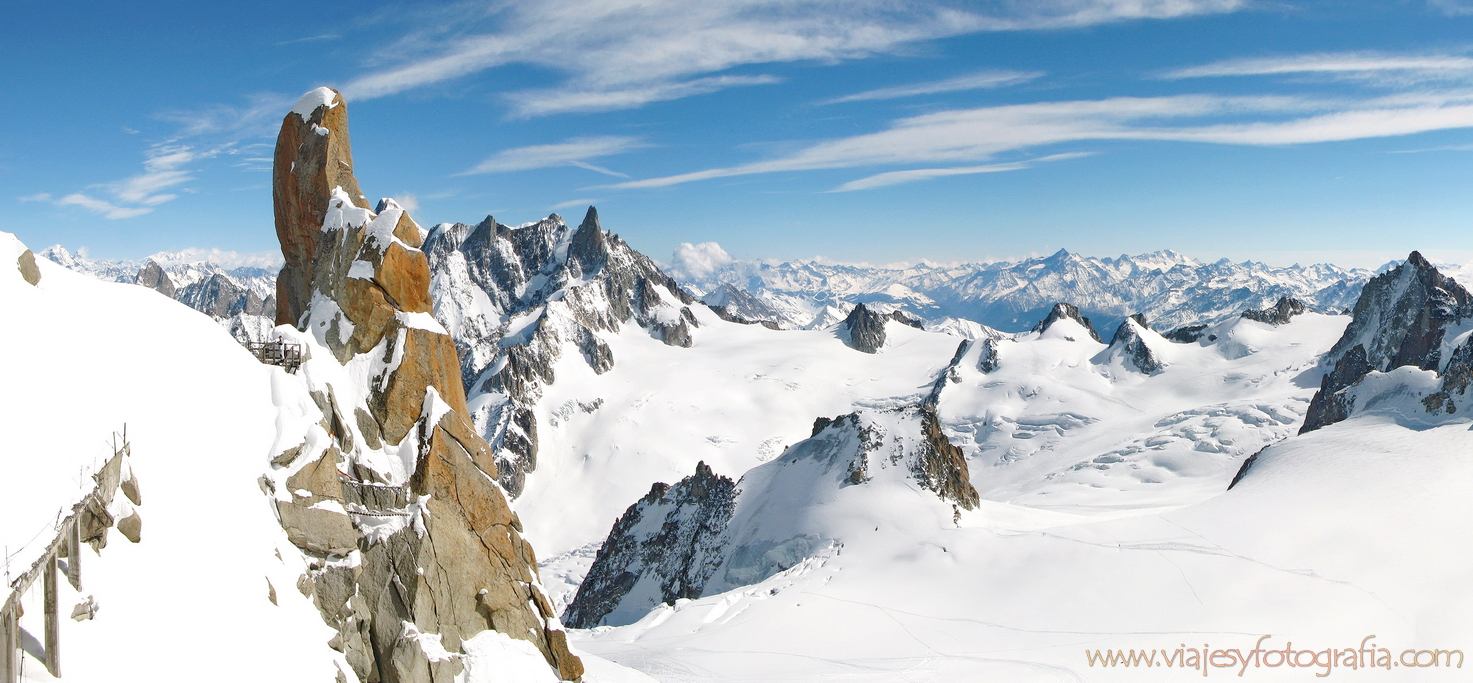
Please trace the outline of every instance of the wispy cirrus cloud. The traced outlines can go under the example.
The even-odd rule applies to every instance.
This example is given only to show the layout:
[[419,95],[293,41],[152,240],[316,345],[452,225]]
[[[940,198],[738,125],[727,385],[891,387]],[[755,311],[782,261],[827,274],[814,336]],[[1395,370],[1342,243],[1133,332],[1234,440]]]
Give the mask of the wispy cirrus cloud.
[[895,99],[916,96],[1000,87],[1026,82],[1043,76],[1045,72],[1026,72],[989,70],[948,79],[870,90],[824,101],[820,104],[834,104],[858,101]]
[[[343,90],[351,99],[369,99],[447,81],[508,64],[531,64],[565,74],[565,80],[554,87],[506,94],[516,116],[626,109],[652,102],[690,96],[736,86],[776,82],[771,76],[721,73],[739,67],[805,61],[827,63],[893,53],[927,41],[976,32],[1067,28],[1141,19],[1159,19],[1236,11],[1246,6],[1246,0],[1038,0],[1034,2],[926,2],[919,0],[859,0],[838,4],[825,0],[714,0],[696,3],[681,0],[529,0],[502,4],[468,3],[459,12],[436,12],[428,22],[383,51],[377,60],[386,64],[345,84]],[[411,55],[397,60],[388,55]]]
[[1473,1],[1467,0],[1428,0],[1428,6],[1435,10],[1451,16],[1460,16],[1473,15]]
[[619,154],[647,146],[637,138],[624,136],[598,136],[573,138],[558,143],[518,147],[500,151],[475,166],[457,175],[468,175],[516,171],[563,166],[573,166],[617,177],[629,177],[624,174],[589,163],[585,160]]
[[1046,156],[1024,161],[976,166],[912,169],[882,173],[842,184],[829,192],[845,192],[872,189],[941,177],[1012,171],[1030,168],[1036,163],[1091,156],[1089,152],[1073,152]]
[[876,166],[958,164],[953,166],[887,172],[840,186],[851,191],[945,175],[1016,169],[988,164],[1001,154],[1048,145],[1099,140],[1148,140],[1260,146],[1289,145],[1406,135],[1429,131],[1473,127],[1473,93],[1421,93],[1414,97],[1394,97],[1359,102],[1323,101],[1291,97],[1227,97],[1199,95],[1050,102],[945,111],[897,120],[883,131],[820,142],[776,159],[614,184],[615,189],[662,187],[715,178],[778,172]]
[[558,203],[549,207],[549,210],[555,211],[561,209],[584,206],[590,206],[598,200],[585,198],[583,199],[575,199]]
[[1473,81],[1473,57],[1460,54],[1436,54],[1404,55],[1377,53],[1346,52],[1342,53],[1318,53],[1261,58],[1227,60],[1162,72],[1159,77],[1169,80],[1200,78],[1287,75],[1312,76],[1354,80],[1389,86],[1408,86],[1420,84]]
[[512,104],[514,117],[525,118],[558,113],[603,111],[635,108],[651,102],[672,100],[716,91],[731,87],[760,85],[780,83],[782,79],[768,75],[752,76],[717,76],[676,83],[659,83],[598,89],[584,89],[577,87],[519,91],[505,94],[505,98]]
[[156,206],[177,199],[178,193],[164,191],[194,180],[193,172],[187,167],[192,163],[230,152],[233,145],[229,144],[203,149],[188,145],[162,143],[151,146],[146,152],[143,172],[118,181],[90,185],[88,190],[99,190],[112,196],[110,200],[82,192],[75,192],[59,197],[44,193],[25,198],[31,201],[47,201],[62,207],[75,206],[97,213],[110,220],[131,218],[152,212]]

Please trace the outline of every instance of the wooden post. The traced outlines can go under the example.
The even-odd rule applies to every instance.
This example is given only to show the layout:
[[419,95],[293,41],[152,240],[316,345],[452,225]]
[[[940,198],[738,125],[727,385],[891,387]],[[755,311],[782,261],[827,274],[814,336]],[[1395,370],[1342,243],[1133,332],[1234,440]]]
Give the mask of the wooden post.
[[13,605],[7,602],[0,609],[0,648],[4,649],[0,656],[0,683],[17,683],[19,674],[19,656],[18,621]]
[[78,591],[82,590],[80,567],[82,551],[82,545],[80,537],[80,522],[74,517],[68,528],[67,535],[68,556],[67,565],[67,577],[74,590]]
[[44,562],[44,594],[45,664],[48,671],[55,677],[61,677],[60,668],[58,598],[57,573],[56,568],[57,558],[53,554]]

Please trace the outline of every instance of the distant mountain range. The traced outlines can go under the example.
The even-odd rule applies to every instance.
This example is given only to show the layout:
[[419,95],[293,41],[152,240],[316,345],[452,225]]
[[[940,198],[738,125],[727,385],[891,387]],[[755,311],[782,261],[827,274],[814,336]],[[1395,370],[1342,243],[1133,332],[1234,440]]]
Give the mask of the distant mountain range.
[[1162,331],[1189,324],[1218,322],[1238,315],[1242,310],[1267,308],[1284,296],[1299,299],[1318,312],[1339,313],[1351,307],[1373,271],[1322,264],[1275,267],[1253,261],[1204,263],[1170,250],[1112,258],[1085,257],[1062,249],[1051,256],[1014,261],[947,265],[919,264],[900,267],[844,265],[802,260],[778,263],[734,260],[712,268],[690,268],[678,263],[669,269],[671,275],[708,304],[726,307],[732,313],[748,319],[776,321],[785,327],[820,328],[838,322],[855,303],[884,303],[903,308],[937,325],[949,318],[970,320],[1007,332],[1023,331],[1043,317],[1057,301],[1075,304],[1103,330],[1111,330],[1128,315],[1144,314],[1152,327]]
[[277,269],[249,266],[227,268],[208,262],[188,262],[167,258],[168,254],[136,260],[96,260],[72,253],[60,245],[54,245],[41,251],[40,256],[71,270],[91,275],[103,280],[144,285],[208,315],[225,327],[238,340],[244,342],[267,340],[275,325],[276,306],[275,299]]

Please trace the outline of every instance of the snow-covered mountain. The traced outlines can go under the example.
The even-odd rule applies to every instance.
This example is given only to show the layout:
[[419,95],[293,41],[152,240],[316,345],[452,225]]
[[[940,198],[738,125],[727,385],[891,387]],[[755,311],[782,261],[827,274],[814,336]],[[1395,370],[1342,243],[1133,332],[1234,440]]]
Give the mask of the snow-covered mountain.
[[1112,258],[1085,257],[1062,250],[1048,257],[1011,261],[941,265],[923,263],[895,268],[802,261],[779,262],[737,261],[720,252],[723,258],[699,260],[680,250],[670,271],[680,283],[707,303],[723,306],[748,319],[776,321],[788,327],[824,327],[857,303],[890,303],[927,319],[962,318],[1007,331],[1024,331],[1058,302],[1071,302],[1109,329],[1127,316],[1142,312],[1163,332],[1182,325],[1219,322],[1249,308],[1266,308],[1282,297],[1298,298],[1320,312],[1336,313],[1350,308],[1371,271],[1327,265],[1273,267],[1257,262],[1200,262],[1171,250]]
[[[167,656],[175,641],[155,636],[209,608],[229,615],[182,636],[191,665],[229,645],[279,655],[293,670],[274,674],[255,656],[238,676],[369,682],[582,679],[588,683],[643,680],[627,664],[663,681],[1142,680],[1132,666],[1099,664],[1090,653],[1151,650],[1157,666],[1284,680],[1379,665],[1379,652],[1455,651],[1472,636],[1473,592],[1459,541],[1473,537],[1468,385],[1473,382],[1473,296],[1415,253],[1379,272],[1198,262],[1171,252],[1103,260],[1062,253],[1015,263],[879,268],[817,264],[680,263],[668,271],[604,229],[592,207],[575,228],[558,216],[514,227],[486,220],[422,228],[390,199],[371,206],[353,177],[342,96],[320,88],[284,118],[275,185],[284,271],[240,289],[278,297],[285,323],[268,333],[303,347],[299,372],[262,367],[208,319],[131,285],[97,282],[61,267],[150,286],[218,318],[237,304],[210,267],[89,262],[56,249],[37,267],[17,241],[0,243],[16,267],[0,273],[5,315],[30,333],[8,337],[11,358],[39,358],[0,417],[14,441],[6,467],[47,479],[12,517],[46,523],[75,486],[60,477],[88,459],[72,446],[56,462],[31,457],[77,421],[91,437],[125,419],[138,428],[135,473],[147,493],[143,542],[110,550],[96,568],[168,594],[166,567],[197,567],[131,632],[147,603],[121,579],[98,578],[101,617],[66,626],[67,637],[128,662]],[[65,410],[78,386],[148,387],[143,401],[108,401],[103,412]],[[1256,643],[1283,651],[1291,640],[1316,667],[1274,668],[1242,659]],[[139,352],[138,339],[188,344],[182,360]],[[1375,633],[1371,664],[1349,665],[1341,655]],[[111,326],[126,333],[116,348],[88,349]]]
[[267,341],[275,324],[275,295],[276,271],[258,266],[246,265],[226,269],[216,263],[184,259],[182,254],[162,254],[136,261],[119,261],[92,259],[71,253],[60,245],[54,245],[39,252],[40,256],[66,268],[108,281],[139,284],[155,290],[213,318],[241,342]]

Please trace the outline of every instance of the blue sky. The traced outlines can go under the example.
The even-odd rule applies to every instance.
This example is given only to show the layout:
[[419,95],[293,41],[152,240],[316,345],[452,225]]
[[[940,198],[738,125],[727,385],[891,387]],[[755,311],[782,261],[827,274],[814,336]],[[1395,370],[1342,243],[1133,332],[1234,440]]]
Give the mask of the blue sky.
[[357,174],[367,195],[398,197],[424,225],[485,217],[516,225],[557,211],[575,223],[593,202],[606,226],[656,258],[668,260],[679,243],[716,242],[737,258],[811,258],[878,263],[1016,258],[1059,249],[1104,256],[1169,248],[1197,257],[1373,266],[1417,248],[1446,261],[1473,261],[1473,1],[1023,0],[980,2],[681,0],[416,3],[80,3],[10,0],[0,27],[6,107],[0,108],[0,192],[13,199],[6,226],[34,248],[57,243],[107,259],[191,248],[248,253],[274,252],[269,163],[277,125],[299,95],[322,84],[340,88],[348,97]]

